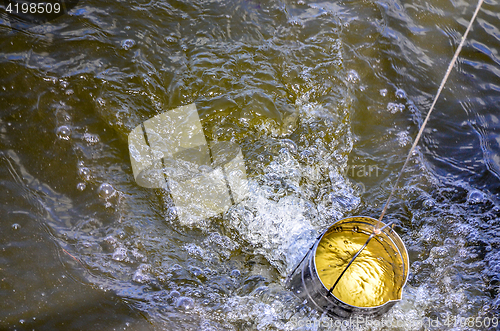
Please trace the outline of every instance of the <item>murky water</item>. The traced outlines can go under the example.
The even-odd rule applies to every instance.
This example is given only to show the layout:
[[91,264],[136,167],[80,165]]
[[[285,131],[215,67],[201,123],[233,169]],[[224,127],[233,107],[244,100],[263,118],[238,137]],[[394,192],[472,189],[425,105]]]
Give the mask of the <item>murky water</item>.
[[[332,330],[327,318],[309,309],[284,288],[284,279],[322,231],[334,221],[354,213],[377,217],[475,6],[464,1],[414,1],[406,4],[396,0],[327,2],[297,1],[196,1],[108,2],[83,0],[66,15],[26,30],[13,30],[4,18],[0,22],[0,121],[2,225],[0,239],[0,325],[12,329],[293,330]],[[500,251],[499,247],[500,185],[499,58],[500,42],[498,0],[486,1],[385,220],[398,222],[396,228],[408,248],[411,263],[410,278],[401,301],[383,319],[414,324],[359,324],[360,329],[385,330],[431,329],[423,320],[443,323],[434,329],[496,329],[493,323],[499,311]],[[251,196],[219,216],[187,225],[180,223],[168,191],[138,187],[132,175],[126,136],[136,126],[160,112],[195,101],[207,140],[232,141],[242,147]]]

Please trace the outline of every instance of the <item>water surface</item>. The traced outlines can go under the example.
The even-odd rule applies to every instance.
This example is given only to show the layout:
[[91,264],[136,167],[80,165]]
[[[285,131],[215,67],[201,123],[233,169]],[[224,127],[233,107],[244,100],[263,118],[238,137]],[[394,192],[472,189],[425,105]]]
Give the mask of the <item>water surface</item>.
[[[67,329],[264,330],[327,329],[317,323],[325,318],[305,306],[283,286],[285,277],[323,230],[342,217],[358,214],[377,217],[476,5],[461,1],[343,1],[339,2],[287,1],[134,1],[109,3],[83,0],[67,14],[48,23],[24,29],[12,29],[5,18],[0,23],[0,147],[3,219],[0,237],[0,323],[3,328]],[[411,265],[410,278],[402,299],[384,318],[393,321],[498,316],[500,260],[499,239],[500,167],[499,110],[500,42],[498,1],[485,2],[384,221],[398,221],[396,229],[409,249]],[[242,147],[252,195],[222,215],[187,226],[178,221],[168,191],[140,188],[133,180],[126,137],[134,127],[159,113],[192,102],[196,103],[207,140],[230,140]],[[370,329],[412,329],[374,326]]]

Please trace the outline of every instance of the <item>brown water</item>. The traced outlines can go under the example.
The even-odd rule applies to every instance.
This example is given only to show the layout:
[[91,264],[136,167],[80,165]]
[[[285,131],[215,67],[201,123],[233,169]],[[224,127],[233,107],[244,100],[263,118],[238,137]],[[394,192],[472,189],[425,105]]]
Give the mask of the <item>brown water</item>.
[[[317,2],[308,0],[160,1],[113,2],[82,0],[68,13],[42,25],[32,26],[13,25],[0,15],[0,310],[0,329],[73,330],[89,329],[218,330],[293,330],[303,328],[326,330],[328,326],[313,326],[324,319],[284,288],[284,279],[322,231],[336,220],[352,214],[378,216],[475,6],[463,0],[402,2],[398,0]],[[494,329],[491,318],[498,315],[500,304],[500,113],[500,32],[499,1],[487,0],[482,9],[384,221],[397,221],[396,229],[408,248],[412,268],[402,301],[383,317],[390,321],[415,322],[410,326],[359,326],[366,330],[423,330],[422,320],[456,321],[455,330]],[[195,102],[207,141],[230,141],[242,148],[251,196],[218,216],[188,225],[181,224],[168,191],[138,187],[133,178],[126,137],[133,128],[161,112]],[[490,326],[471,326],[461,321],[490,318]]]

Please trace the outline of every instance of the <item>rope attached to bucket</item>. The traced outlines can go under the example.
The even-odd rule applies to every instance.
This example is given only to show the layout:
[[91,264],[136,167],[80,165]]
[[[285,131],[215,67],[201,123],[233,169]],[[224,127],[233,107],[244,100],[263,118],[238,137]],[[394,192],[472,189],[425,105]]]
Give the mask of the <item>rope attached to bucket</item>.
[[364,249],[368,244],[370,240],[381,233],[383,229],[392,224],[392,222],[386,225],[381,230],[379,227],[386,212],[405,169],[420,139],[432,112],[443,89],[445,84],[447,81],[452,69],[456,62],[459,54],[464,44],[472,25],[476,18],[483,2],[483,0],[479,0],[478,4],[474,13],[462,38],[442,80],[432,104],[429,111],[426,116],[411,148],[395,182],[378,220],[372,233],[364,244],[353,257],[328,292],[331,293],[349,267]]

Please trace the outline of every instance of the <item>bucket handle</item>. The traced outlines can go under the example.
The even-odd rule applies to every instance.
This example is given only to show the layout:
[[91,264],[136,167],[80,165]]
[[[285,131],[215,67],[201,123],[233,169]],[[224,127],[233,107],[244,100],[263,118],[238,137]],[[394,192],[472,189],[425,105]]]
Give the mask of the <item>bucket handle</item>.
[[379,229],[375,229],[379,231],[375,232],[375,230],[371,233],[369,237],[365,243],[352,258],[345,268],[339,276],[334,284],[330,289],[328,292],[331,294],[336,286],[347,270],[354,261],[366,247],[371,240],[372,239],[377,235],[381,233],[384,229],[393,224],[393,222],[390,222],[383,227]]
[[308,251],[308,253],[304,255],[304,256],[289,275],[287,278],[286,282],[289,282],[292,277],[293,276],[295,272],[305,259],[309,254],[309,253],[314,247],[317,241],[322,237],[324,233],[321,233],[316,239],[315,241]]

